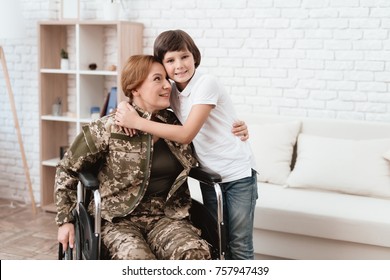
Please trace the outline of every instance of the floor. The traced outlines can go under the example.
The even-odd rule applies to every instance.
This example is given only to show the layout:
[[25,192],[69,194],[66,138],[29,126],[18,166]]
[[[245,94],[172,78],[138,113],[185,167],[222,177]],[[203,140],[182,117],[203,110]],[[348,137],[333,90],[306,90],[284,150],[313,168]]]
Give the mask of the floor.
[[[32,212],[31,205],[25,205],[18,202],[7,200],[0,198],[0,260],[56,260],[58,256],[57,227],[54,221],[55,215],[44,211],[38,208],[36,216]],[[261,260],[276,259],[268,256],[256,255],[255,258]]]
[[7,200],[0,198],[0,260],[53,260],[57,259],[57,254],[58,247],[57,238],[57,227],[54,221],[55,215],[52,213],[45,212],[38,208],[36,216],[32,212],[31,205],[25,205],[21,203]]

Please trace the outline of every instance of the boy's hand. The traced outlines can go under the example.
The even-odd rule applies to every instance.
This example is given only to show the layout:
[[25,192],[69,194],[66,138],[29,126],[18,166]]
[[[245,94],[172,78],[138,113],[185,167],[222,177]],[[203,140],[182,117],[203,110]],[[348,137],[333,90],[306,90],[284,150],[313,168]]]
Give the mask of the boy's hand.
[[124,110],[127,109],[127,104],[129,104],[129,103],[125,101],[121,101],[118,105],[117,109],[119,110],[120,109]]
[[134,124],[134,119],[139,117],[139,116],[135,109],[128,103],[124,101],[123,101],[119,103],[115,116],[116,124],[119,126],[121,126],[126,135],[130,136],[131,137],[137,134],[137,130],[132,127],[133,122]]
[[241,141],[245,141],[249,139],[249,134],[247,126],[244,121],[237,121],[233,123],[232,133],[237,136],[240,136]]

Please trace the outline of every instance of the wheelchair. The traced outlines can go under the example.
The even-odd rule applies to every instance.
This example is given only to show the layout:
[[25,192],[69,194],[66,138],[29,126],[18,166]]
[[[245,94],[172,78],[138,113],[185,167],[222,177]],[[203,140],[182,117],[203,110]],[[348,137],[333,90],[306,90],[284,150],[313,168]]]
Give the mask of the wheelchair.
[[[101,258],[102,249],[101,246],[101,199],[99,191],[99,182],[96,176],[90,172],[82,172],[78,174],[79,182],[77,189],[77,207],[71,212],[74,218],[75,234],[75,245],[73,250],[68,245],[68,249],[64,251],[61,243],[59,243],[58,260],[97,260]],[[226,231],[223,219],[223,209],[222,192],[218,183],[221,182],[221,177],[205,167],[196,167],[191,169],[189,176],[214,188],[217,199],[217,217],[214,217],[204,205],[192,198],[192,205],[190,209],[190,220],[194,226],[201,230],[201,237],[209,243],[211,255],[212,259],[217,259],[224,260],[226,251]],[[94,202],[94,218],[88,212],[88,206],[93,195]]]

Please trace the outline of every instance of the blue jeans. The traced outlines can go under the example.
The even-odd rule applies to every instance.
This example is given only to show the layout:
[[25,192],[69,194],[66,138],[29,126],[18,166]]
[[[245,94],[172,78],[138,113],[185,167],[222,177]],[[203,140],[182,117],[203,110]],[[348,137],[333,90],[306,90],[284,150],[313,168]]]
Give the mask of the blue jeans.
[[[223,198],[224,218],[224,222],[226,226],[228,250],[227,250],[226,259],[254,259],[253,240],[253,230],[254,212],[257,196],[258,198],[257,187],[257,178],[256,171],[252,169],[252,176],[230,182],[220,184]],[[202,196],[204,205],[208,208],[215,217],[217,217],[217,201],[214,188],[201,183]]]

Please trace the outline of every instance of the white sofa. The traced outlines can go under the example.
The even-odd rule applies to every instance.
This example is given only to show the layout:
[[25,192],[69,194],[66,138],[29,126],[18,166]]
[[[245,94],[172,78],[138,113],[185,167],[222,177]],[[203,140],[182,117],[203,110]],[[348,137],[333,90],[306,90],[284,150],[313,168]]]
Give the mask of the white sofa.
[[[240,116],[249,125],[250,141],[258,164],[258,188],[259,196],[256,207],[254,226],[254,246],[256,258],[275,259],[390,259],[390,123],[373,123],[365,121],[347,121],[258,115]],[[192,195],[197,199],[201,198],[199,190],[191,180],[190,185]]]

